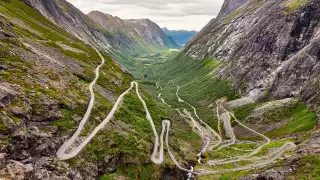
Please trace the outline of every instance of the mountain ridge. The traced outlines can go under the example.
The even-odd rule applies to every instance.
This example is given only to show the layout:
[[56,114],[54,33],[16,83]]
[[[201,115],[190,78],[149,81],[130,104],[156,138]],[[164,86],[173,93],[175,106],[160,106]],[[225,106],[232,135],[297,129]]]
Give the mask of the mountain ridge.
[[[134,32],[136,32],[139,37],[137,38],[140,38],[147,42],[152,43],[157,43],[162,46],[172,47],[173,48],[178,47],[178,45],[170,39],[167,37],[165,35],[160,29],[158,25],[153,22],[149,19],[131,19],[125,20],[97,11],[92,11],[87,14],[89,18],[90,18],[105,29],[111,31],[115,33],[115,32],[124,33],[119,36],[125,36],[124,30],[127,33]],[[131,34],[131,38],[133,39],[134,34]],[[125,30],[124,29],[126,28],[129,28]],[[113,25],[116,24],[115,26]]]

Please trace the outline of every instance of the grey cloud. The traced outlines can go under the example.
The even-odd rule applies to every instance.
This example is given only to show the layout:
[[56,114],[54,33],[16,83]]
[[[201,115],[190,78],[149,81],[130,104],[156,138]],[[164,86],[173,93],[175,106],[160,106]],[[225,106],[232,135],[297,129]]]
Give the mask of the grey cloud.
[[98,0],[98,2],[108,4],[120,4],[143,5],[147,4],[152,5],[156,5],[161,6],[171,4],[181,4],[194,2],[194,0],[142,0],[138,1],[132,0]]
[[187,5],[182,8],[182,12],[189,15],[210,15],[214,16],[218,14],[220,10],[221,5],[219,4],[214,4],[208,5],[205,3],[194,3],[191,5]]
[[[97,4],[98,3],[109,5],[134,5],[145,8],[149,9],[164,10],[169,10],[167,9],[170,4],[173,4],[181,6],[183,9],[185,6],[190,7],[190,4],[203,5],[203,7],[208,7],[208,6],[212,7],[211,4],[215,4],[211,1],[209,2],[206,0],[204,0],[208,2],[204,4],[202,0],[142,0],[138,1],[134,0],[96,0]],[[77,0],[80,1],[87,2],[87,3],[91,2],[92,4],[92,0]],[[70,0],[71,2],[74,0]]]
[[[154,13],[158,14],[178,16],[195,15],[213,15],[213,16],[218,14],[223,0],[142,0],[138,1],[134,0],[69,0],[70,2],[75,1],[87,3],[94,3],[94,2],[107,5],[127,5],[129,9],[130,7],[133,8],[136,6],[151,10],[156,10]],[[180,7],[181,11],[179,12],[175,9],[170,8],[170,5],[174,5]]]

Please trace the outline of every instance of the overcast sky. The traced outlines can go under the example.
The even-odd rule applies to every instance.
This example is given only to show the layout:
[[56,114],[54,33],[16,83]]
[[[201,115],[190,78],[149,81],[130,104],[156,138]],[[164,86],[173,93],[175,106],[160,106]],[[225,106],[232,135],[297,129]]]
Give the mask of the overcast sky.
[[86,14],[93,10],[97,10],[106,13],[125,19],[131,19],[148,18],[157,23],[161,27],[165,27],[176,30],[182,29],[191,30],[199,30],[203,27],[213,18],[217,15],[221,7],[224,0],[137,0],[71,0],[67,0],[81,10]]

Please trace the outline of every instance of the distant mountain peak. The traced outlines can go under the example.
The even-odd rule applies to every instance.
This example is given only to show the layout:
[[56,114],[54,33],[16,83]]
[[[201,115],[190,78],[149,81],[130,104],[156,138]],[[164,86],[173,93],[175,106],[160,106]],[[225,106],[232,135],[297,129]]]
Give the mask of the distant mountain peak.
[[170,31],[167,27],[163,27],[162,30],[165,31]]
[[196,31],[180,30],[169,30],[169,29],[165,27],[161,29],[163,30],[162,31],[170,37],[175,41],[181,45],[181,46],[185,46],[189,40],[193,38],[198,32]]
[[109,32],[113,32],[118,37],[122,37],[117,40],[121,46],[126,46],[130,47],[130,43],[131,45],[138,44],[142,44],[149,43],[149,45],[154,45],[158,44],[164,47],[174,48],[178,48],[180,46],[176,42],[168,37],[161,29],[157,24],[149,19],[131,19],[125,20],[120,18],[116,16],[109,15],[98,11],[93,11],[88,14],[89,18]]

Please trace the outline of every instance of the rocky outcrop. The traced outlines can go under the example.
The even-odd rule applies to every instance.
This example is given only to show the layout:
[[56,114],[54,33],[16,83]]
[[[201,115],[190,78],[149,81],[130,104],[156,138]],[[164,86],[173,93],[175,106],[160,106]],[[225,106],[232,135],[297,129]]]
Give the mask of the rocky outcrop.
[[[196,38],[187,45],[185,52],[188,56],[197,59],[202,59],[206,56],[219,59],[222,64],[216,75],[232,79],[234,88],[241,94],[253,97],[255,99],[263,98],[266,96],[273,98],[279,98],[298,97],[319,111],[320,85],[319,79],[320,69],[320,58],[319,54],[320,50],[320,24],[319,20],[320,16],[320,5],[317,0],[305,1],[296,5],[289,4],[295,2],[284,0],[254,0],[249,2],[237,9],[225,15],[213,20],[198,34]],[[229,10],[222,9],[222,15]],[[226,5],[230,2],[226,0]]]
[[0,107],[5,107],[6,104],[10,104],[12,102],[16,99],[18,95],[19,88],[20,87],[16,86],[6,83],[0,83],[0,103],[1,101]]
[[162,46],[166,46],[170,48],[178,48],[180,47],[172,38],[167,36],[157,24],[152,21],[148,19],[130,19],[132,20],[128,20],[128,22],[133,29],[141,36],[145,39],[151,44],[156,43],[160,44]]

